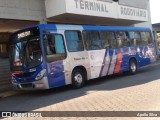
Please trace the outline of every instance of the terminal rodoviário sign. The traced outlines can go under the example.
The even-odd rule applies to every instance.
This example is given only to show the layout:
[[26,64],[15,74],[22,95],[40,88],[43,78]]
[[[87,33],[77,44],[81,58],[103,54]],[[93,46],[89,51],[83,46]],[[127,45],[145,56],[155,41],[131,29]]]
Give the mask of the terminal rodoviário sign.
[[113,2],[106,2],[98,0],[66,0],[66,4],[67,12],[70,13],[80,14],[89,15],[95,16],[108,17],[112,17],[112,18],[116,16],[117,11],[115,10],[111,10],[114,9],[115,9],[116,6],[113,4],[111,3]]
[[120,18],[129,19],[135,20],[148,21],[148,13],[146,9],[142,9],[138,8],[130,7],[120,5],[119,8],[118,12],[119,10],[119,16]]
[[78,9],[84,10],[82,9],[86,10],[95,11],[104,12],[108,13],[107,5],[103,2],[100,2],[96,1],[98,2],[93,1],[81,0],[74,0],[77,10]]
[[146,9],[143,9],[132,7],[121,5],[120,5],[116,2],[110,2],[99,0],[66,0],[66,4],[67,12],[70,13],[78,14],[89,15],[95,16],[106,17],[120,19],[129,19],[133,20],[148,21],[148,13]]

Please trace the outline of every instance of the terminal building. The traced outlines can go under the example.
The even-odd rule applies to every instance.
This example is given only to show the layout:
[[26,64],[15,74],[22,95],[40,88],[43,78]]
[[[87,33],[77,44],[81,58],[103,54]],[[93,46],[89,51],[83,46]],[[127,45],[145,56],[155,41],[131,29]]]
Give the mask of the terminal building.
[[0,51],[1,57],[5,56],[7,51],[6,50],[6,42],[7,44],[9,34],[17,30],[30,25],[42,23],[55,23],[76,24],[80,24],[103,25],[107,25],[130,26],[136,26],[151,27],[150,13],[149,4],[149,0],[132,1],[130,0],[1,0],[0,3]]
[[[44,24],[48,23],[69,24],[78,24],[97,25],[132,26],[151,27],[150,9],[149,0],[94,0],[1,0],[0,3],[0,68],[2,68],[2,65],[7,66],[6,60],[2,60],[8,56],[7,45],[9,37],[11,33],[17,30],[31,25],[40,23]],[[2,74],[4,75],[0,70],[0,80],[2,80]]]

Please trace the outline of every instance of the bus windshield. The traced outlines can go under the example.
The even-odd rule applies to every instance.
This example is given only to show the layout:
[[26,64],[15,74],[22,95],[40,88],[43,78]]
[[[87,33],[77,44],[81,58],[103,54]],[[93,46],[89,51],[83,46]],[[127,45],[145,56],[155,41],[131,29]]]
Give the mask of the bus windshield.
[[[23,37],[24,38],[19,38],[18,41],[20,42],[15,42],[15,35],[11,37],[12,44],[10,46],[10,57],[11,69],[14,70],[25,70],[33,68],[41,64],[42,62],[42,52],[40,44],[40,37],[38,36],[33,36],[31,37],[29,36],[25,38]],[[15,43],[12,42],[14,41]],[[16,35],[17,37],[17,34]]]

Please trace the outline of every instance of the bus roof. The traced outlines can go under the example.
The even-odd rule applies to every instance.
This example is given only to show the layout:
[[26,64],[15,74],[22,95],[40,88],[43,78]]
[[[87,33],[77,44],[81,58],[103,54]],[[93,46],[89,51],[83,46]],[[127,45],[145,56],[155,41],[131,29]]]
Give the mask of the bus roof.
[[146,31],[151,29],[149,28],[142,27],[138,27],[124,26],[100,26],[86,25],[74,25],[60,24],[45,24],[43,25],[47,28],[55,27],[59,29],[77,29],[78,31],[78,28],[83,28],[83,30],[114,30],[112,31],[116,30],[129,31],[133,30],[131,31]]
[[45,29],[43,28],[49,29],[53,29],[57,30],[58,27],[58,29],[62,29],[66,30],[64,29],[73,30],[71,29],[75,30],[79,30],[79,28],[83,28],[83,30],[104,30],[117,31],[121,31],[119,30],[124,31],[150,31],[150,28],[141,27],[137,27],[123,26],[101,26],[85,25],[77,25],[61,24],[38,24],[40,25],[35,25],[27,27],[23,29],[16,31],[15,33],[19,32],[23,30],[26,30],[33,27],[37,27],[41,28]]
[[118,30],[129,31],[133,30],[137,31],[141,31],[146,30],[144,31],[149,30],[151,29],[147,28],[139,27],[135,27],[121,26],[88,26],[85,25],[82,27],[86,30]]

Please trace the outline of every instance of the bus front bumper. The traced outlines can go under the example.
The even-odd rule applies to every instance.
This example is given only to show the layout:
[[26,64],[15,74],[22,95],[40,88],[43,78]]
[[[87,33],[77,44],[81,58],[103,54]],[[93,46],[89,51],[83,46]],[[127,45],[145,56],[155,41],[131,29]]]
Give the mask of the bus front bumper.
[[48,78],[46,77],[42,78],[41,80],[28,83],[20,83],[12,82],[12,85],[14,89],[19,90],[38,90],[49,89]]

